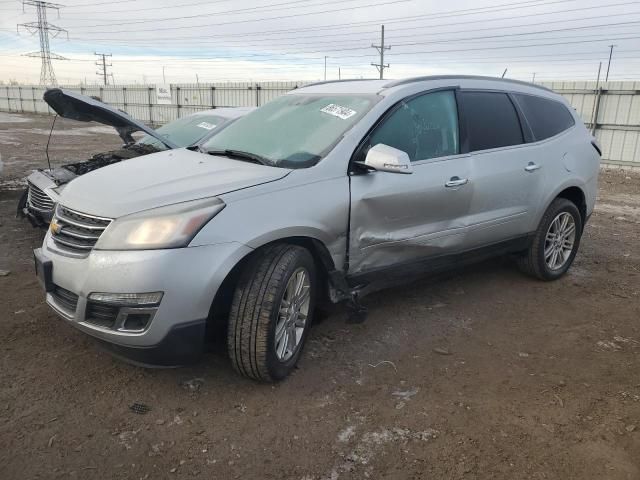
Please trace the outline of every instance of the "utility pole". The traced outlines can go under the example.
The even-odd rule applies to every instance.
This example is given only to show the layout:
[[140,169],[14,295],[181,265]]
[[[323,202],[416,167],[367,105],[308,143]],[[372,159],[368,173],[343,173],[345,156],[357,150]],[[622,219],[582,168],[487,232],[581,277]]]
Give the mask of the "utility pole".
[[162,66],[163,83],[164,84],[166,85],[165,70],[165,66]]
[[608,81],[610,68],[612,59],[612,55],[614,47],[618,45],[609,45],[610,49],[610,53],[608,63],[605,81],[606,82]]
[[107,68],[112,66],[112,63],[106,64],[106,57],[111,57],[111,54],[100,53],[94,52],[95,56],[101,57],[101,60],[98,60],[96,63],[99,69],[96,74],[103,77],[103,83],[105,86],[108,85],[108,76],[109,76]]
[[535,83],[536,73],[535,71],[532,76],[532,83]]
[[338,68],[338,75],[339,73],[338,77],[339,75],[339,80],[341,80],[341,67]]
[[47,19],[47,9],[55,9],[59,13],[59,9],[64,5],[37,0],[23,0],[23,12],[26,5],[36,7],[37,17],[37,22],[22,23],[17,25],[17,32],[18,34],[21,26],[33,35],[37,31],[39,36],[40,46],[40,51],[24,54],[24,56],[39,58],[42,59],[40,81],[40,85],[57,85],[56,77],[52,65],[51,60],[67,60],[67,59],[50,51],[49,38],[54,38],[63,33],[69,34],[66,30],[49,23]]
[[328,56],[325,55],[324,58],[324,81],[328,80],[327,79],[327,60]]
[[380,64],[372,63],[370,64],[376,67],[380,75],[380,79],[384,79],[384,69],[389,68],[389,64],[384,64],[384,54],[385,50],[391,49],[391,46],[385,46],[385,41],[384,24],[381,27],[381,41],[380,45],[371,44],[371,47],[376,49],[379,53],[380,57]]

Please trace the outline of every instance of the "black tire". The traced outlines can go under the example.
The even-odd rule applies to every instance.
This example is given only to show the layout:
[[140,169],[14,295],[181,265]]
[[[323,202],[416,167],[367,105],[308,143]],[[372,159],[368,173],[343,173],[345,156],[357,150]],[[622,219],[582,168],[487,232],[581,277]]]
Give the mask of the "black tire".
[[[576,205],[568,199],[562,198],[556,198],[547,209],[541,220],[531,245],[527,251],[521,256],[517,260],[520,270],[527,274],[544,281],[553,281],[563,276],[570,267],[578,251],[583,227],[581,215]],[[556,217],[563,212],[569,213],[573,218],[575,225],[575,237],[573,247],[569,256],[565,262],[560,268],[553,270],[547,264],[544,253],[546,236],[551,224]]]
[[[305,248],[287,244],[275,244],[255,253],[243,269],[234,292],[230,313],[227,338],[229,355],[234,368],[242,375],[256,380],[272,382],[286,378],[296,366],[312,323],[317,291],[317,278],[315,264],[312,256]],[[297,347],[291,358],[281,361],[276,354],[275,335],[280,305],[289,279],[299,268],[305,268],[309,275],[310,285],[310,299],[308,315],[302,335]]]
[[28,189],[25,189],[19,200],[17,207],[16,216],[16,218],[20,218],[25,216],[24,212],[23,211],[25,207],[26,209],[28,198]]

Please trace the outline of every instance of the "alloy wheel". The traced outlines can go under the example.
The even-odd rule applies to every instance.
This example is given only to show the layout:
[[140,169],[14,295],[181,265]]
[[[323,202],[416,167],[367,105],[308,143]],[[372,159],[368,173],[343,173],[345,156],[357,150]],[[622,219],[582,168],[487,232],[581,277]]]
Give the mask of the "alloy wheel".
[[545,237],[544,256],[546,265],[552,270],[558,270],[563,268],[571,256],[574,247],[576,236],[576,225],[573,216],[567,212],[560,212],[551,223]]
[[286,362],[295,354],[301,342],[308,320],[311,295],[311,284],[309,272],[304,268],[297,268],[290,277],[286,286],[278,311],[278,319],[275,331],[275,353],[279,361]]

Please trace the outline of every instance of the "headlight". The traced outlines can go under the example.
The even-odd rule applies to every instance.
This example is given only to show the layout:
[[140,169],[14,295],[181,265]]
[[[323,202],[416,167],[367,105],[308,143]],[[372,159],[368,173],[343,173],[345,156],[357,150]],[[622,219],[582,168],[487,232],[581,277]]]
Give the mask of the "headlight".
[[224,201],[216,198],[192,201],[149,210],[116,219],[109,225],[100,237],[95,247],[96,249],[111,250],[158,249],[184,247],[190,242],[205,224],[225,207]]

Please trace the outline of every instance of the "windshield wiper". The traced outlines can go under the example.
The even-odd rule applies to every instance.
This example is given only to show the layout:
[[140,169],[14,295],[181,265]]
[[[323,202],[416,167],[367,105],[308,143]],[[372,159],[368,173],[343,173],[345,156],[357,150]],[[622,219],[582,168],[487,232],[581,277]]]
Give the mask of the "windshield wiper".
[[208,154],[213,155],[220,155],[228,157],[252,162],[253,163],[270,166],[275,166],[275,163],[269,159],[253,153],[236,150],[228,149],[217,151],[207,151]]
[[186,147],[187,150],[194,151],[201,153],[209,153],[204,150],[198,145],[196,144],[197,145],[193,145]]

